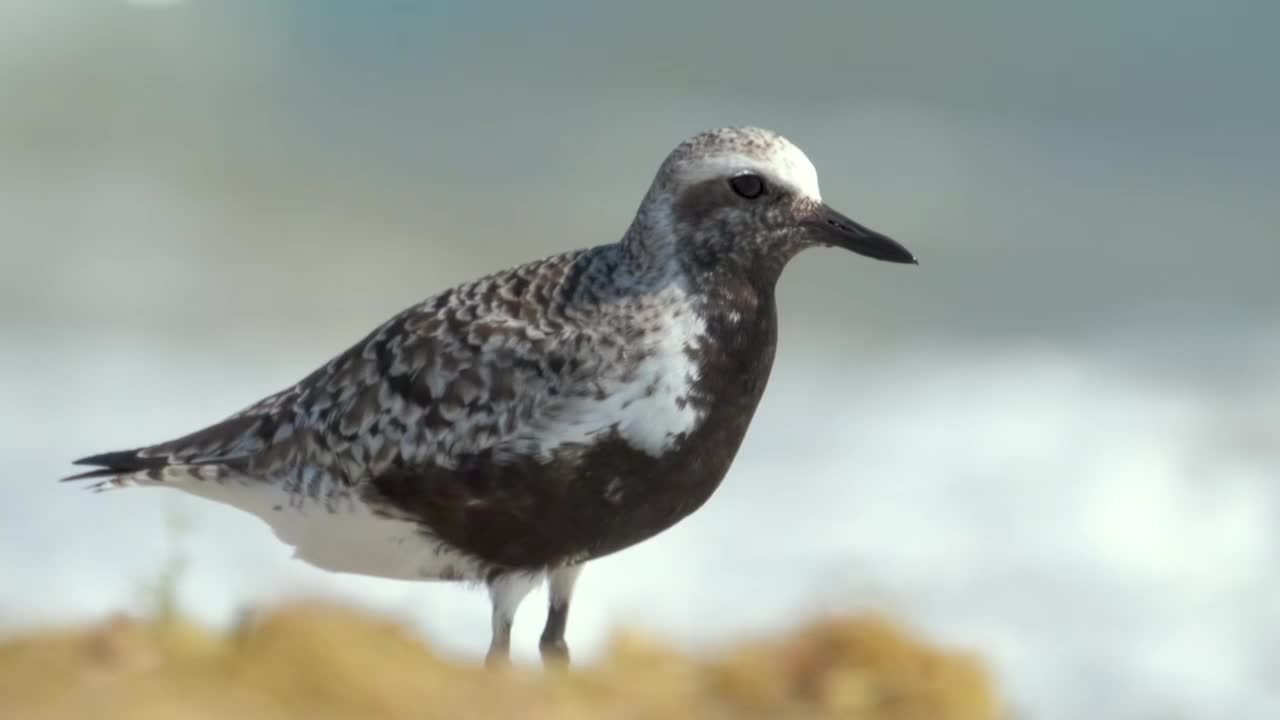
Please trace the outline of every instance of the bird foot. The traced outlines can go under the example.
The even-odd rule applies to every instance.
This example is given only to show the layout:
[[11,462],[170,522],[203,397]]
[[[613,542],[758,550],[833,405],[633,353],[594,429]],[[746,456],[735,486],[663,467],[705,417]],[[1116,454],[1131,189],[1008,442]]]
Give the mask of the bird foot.
[[510,667],[511,663],[508,651],[491,648],[486,655],[485,660],[485,668],[491,671],[499,671]]
[[566,669],[570,663],[570,657],[568,645],[563,638],[550,639],[545,638],[540,641],[539,647],[545,668],[556,669]]

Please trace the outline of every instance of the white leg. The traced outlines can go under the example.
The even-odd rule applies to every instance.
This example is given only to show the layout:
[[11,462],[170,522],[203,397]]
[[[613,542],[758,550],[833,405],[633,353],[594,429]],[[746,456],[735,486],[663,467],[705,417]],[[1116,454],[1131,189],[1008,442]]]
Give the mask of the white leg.
[[569,651],[564,636],[570,603],[576,582],[583,565],[576,564],[557,568],[549,572],[549,605],[546,623],[539,644],[541,655],[545,666],[567,666],[569,662]]
[[510,636],[514,617],[521,602],[525,597],[542,579],[536,574],[513,572],[499,576],[488,583],[488,587],[492,606],[492,634],[490,647],[486,656],[486,666],[493,668],[509,665]]

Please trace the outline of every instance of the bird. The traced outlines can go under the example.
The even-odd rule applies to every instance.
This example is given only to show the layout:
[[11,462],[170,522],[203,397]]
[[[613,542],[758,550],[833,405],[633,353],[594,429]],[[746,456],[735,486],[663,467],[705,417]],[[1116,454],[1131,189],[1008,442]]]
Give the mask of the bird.
[[549,599],[538,651],[545,668],[569,666],[565,633],[574,589],[584,564],[653,538],[701,508],[722,483],[743,441],[771,374],[778,337],[776,286],[785,265],[804,249],[831,246],[890,263],[919,264],[902,244],[843,215],[821,199],[816,168],[798,146],[772,130],[746,125],[704,130],[682,141],[664,158],[620,240],[533,260],[444,289],[396,314],[298,382],[206,427],[165,442],[81,458],[72,464],[94,468],[63,480],[94,480],[93,491],[148,485],[171,488],[257,516],[303,562],[327,571],[400,579],[460,581],[488,590],[492,637],[483,661],[490,669],[510,666],[510,633],[516,610],[529,592],[546,582]]

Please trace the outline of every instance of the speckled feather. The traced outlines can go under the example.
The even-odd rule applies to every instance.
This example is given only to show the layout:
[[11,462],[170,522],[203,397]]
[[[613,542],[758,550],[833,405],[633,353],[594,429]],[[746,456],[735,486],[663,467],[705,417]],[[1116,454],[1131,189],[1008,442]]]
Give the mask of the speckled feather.
[[[397,464],[456,467],[462,458],[490,449],[499,461],[525,455],[544,457],[562,445],[585,442],[628,419],[609,415],[611,409],[639,413],[646,400],[667,399],[684,404],[695,367],[677,358],[700,332],[679,283],[664,273],[624,279],[632,293],[620,294],[617,289],[629,267],[617,262],[618,248],[607,246],[548,258],[456,287],[405,310],[299,383],[195,434],[137,451],[140,459],[162,458],[166,465],[217,463],[251,475],[283,481],[296,491],[317,499],[339,493]],[[688,407],[655,437],[633,428],[621,429],[643,446],[657,452],[696,419]],[[683,363],[685,374],[669,376],[661,372]]]

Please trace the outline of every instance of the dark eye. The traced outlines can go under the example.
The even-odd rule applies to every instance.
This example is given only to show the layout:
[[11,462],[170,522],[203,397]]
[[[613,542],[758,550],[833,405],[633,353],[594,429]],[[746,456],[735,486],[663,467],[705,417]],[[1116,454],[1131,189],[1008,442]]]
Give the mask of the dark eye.
[[730,186],[737,195],[747,199],[755,199],[761,196],[765,190],[765,184],[763,180],[760,176],[752,174],[743,174],[732,177],[729,181]]

